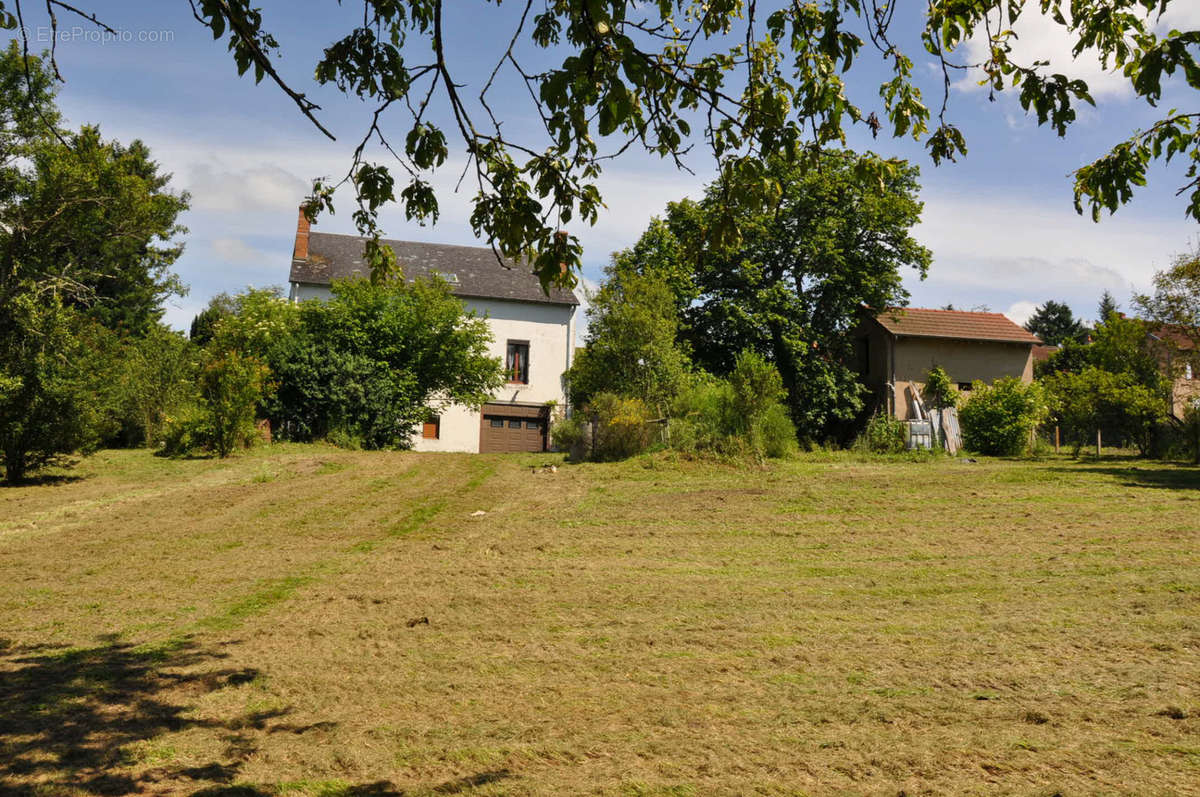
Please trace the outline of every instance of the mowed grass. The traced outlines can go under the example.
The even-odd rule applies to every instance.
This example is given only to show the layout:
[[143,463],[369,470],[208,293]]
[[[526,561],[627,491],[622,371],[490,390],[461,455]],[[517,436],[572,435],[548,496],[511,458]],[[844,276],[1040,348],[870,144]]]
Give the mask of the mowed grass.
[[324,447],[274,446],[226,461],[171,461],[134,451],[100,452],[62,481],[0,491],[0,792],[45,794],[648,794],[1200,793],[1200,470],[1135,462],[875,461],[817,455],[759,469],[649,457],[624,463],[541,468],[556,456],[474,456],[349,452]]

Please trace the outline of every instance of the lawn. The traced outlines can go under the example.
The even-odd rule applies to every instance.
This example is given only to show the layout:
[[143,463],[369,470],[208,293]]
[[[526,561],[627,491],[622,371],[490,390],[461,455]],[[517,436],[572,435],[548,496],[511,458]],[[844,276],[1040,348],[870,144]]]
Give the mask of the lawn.
[[227,460],[165,460],[140,451],[102,451],[59,480],[0,491],[0,792],[44,794],[643,794],[1200,793],[1200,470],[1132,461],[872,461],[845,455],[815,455],[758,469],[648,457],[618,464],[547,467],[557,456],[379,454],[283,444]]

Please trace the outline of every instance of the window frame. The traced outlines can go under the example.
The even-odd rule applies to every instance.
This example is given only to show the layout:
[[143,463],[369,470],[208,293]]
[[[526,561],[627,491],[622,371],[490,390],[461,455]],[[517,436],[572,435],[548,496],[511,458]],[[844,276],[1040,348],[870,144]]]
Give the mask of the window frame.
[[528,340],[508,339],[506,343],[505,370],[508,384],[516,384],[529,385],[529,377],[530,344]]
[[[440,439],[440,415],[433,415],[422,424],[422,439],[435,440]],[[433,433],[430,433],[431,426]]]

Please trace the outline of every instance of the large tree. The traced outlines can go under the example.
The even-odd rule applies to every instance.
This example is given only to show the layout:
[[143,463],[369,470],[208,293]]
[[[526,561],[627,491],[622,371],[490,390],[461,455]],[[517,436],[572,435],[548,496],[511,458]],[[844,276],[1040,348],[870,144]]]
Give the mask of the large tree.
[[113,330],[141,335],[153,330],[162,312],[161,299],[179,287],[168,269],[180,249],[168,240],[181,230],[174,221],[187,199],[170,192],[142,143],[126,146],[104,141],[93,127],[74,132],[62,129],[53,100],[51,71],[41,60],[24,56],[15,44],[0,56],[0,455],[7,481],[20,480],[29,471],[96,442],[103,426],[102,407],[119,375],[98,373],[95,364],[114,361],[98,356],[114,335],[97,333],[98,323]]
[[720,245],[710,231],[723,212],[724,183],[717,181],[700,202],[683,201],[670,206],[666,221],[695,272],[695,297],[686,307],[683,335],[699,365],[716,374],[729,373],[739,352],[748,349],[765,354],[778,368],[788,393],[789,409],[801,435],[813,439],[846,436],[849,422],[862,411],[862,390],[849,363],[852,354],[850,333],[865,306],[880,308],[907,302],[901,278],[908,269],[923,278],[931,256],[910,234],[920,215],[916,167],[903,167],[882,183],[864,174],[861,166],[869,157],[839,150],[823,154],[818,166],[807,170],[776,163],[771,174],[785,188],[777,204],[763,212],[746,212],[737,219],[743,235],[736,245]]
[[[14,42],[0,57],[0,308],[16,294],[33,286],[54,285],[65,302],[107,327],[142,336],[161,318],[163,299],[184,289],[170,268],[183,250],[175,238],[185,231],[176,220],[188,205],[188,195],[172,192],[167,186],[170,175],[162,174],[142,141],[126,145],[102,139],[98,128],[86,126],[77,131],[62,129],[54,102],[50,69],[40,58],[24,57]],[[23,76],[28,72],[38,91],[29,94]]]
[[1048,299],[1043,305],[1039,306],[1025,324],[1027,330],[1037,335],[1045,344],[1057,346],[1069,340],[1081,342],[1087,337],[1087,329],[1073,314],[1071,309],[1067,304]]
[[450,404],[479,407],[503,385],[501,362],[487,352],[493,336],[485,320],[469,312],[444,282],[391,280],[378,284],[360,279],[334,282],[331,299],[291,303],[270,290],[251,290],[232,299],[233,312],[218,321],[207,349],[218,354],[233,351],[266,364],[270,372],[260,411],[282,437],[305,441],[336,436],[369,448],[407,448],[414,426]]
[[[1187,107],[1200,85],[1196,46],[1200,31],[1171,29],[1162,16],[1195,0],[929,0],[918,8],[880,0],[816,0],[761,6],[753,0],[548,0],[515,4],[513,15],[436,0],[364,0],[347,14],[347,26],[315,60],[315,80],[367,101],[375,110],[343,180],[357,191],[355,221],[372,240],[367,253],[375,271],[392,268],[391,250],[378,244],[377,210],[398,201],[410,219],[436,219],[439,207],[430,174],[450,156],[450,135],[460,138],[475,192],[472,225],[505,254],[533,259],[544,281],[560,278],[562,262],[579,267],[579,243],[558,231],[574,217],[594,222],[603,201],[595,185],[607,157],[637,147],[681,164],[700,141],[716,160],[729,197],[742,204],[769,203],[783,188],[762,166],[767,159],[811,165],[820,149],[843,144],[849,128],[910,138],[924,143],[935,163],[965,155],[967,144],[951,113],[952,86],[960,75],[985,83],[990,95],[1011,90],[1027,112],[1062,136],[1077,119],[1077,107],[1093,102],[1086,82],[1044,59],[1044,51],[1024,56],[1016,45],[1023,18],[1040,15],[1078,56],[1099,58],[1151,107],[1171,91],[1173,108],[1074,172],[1076,208],[1114,212],[1144,182],[1154,160],[1175,161],[1189,215],[1200,220],[1200,111]],[[195,19],[226,44],[239,72],[276,84],[319,129],[331,137],[304,85],[290,82],[277,67],[279,47],[267,19],[248,0],[190,0]],[[34,21],[40,3],[0,0],[0,22],[11,28],[58,24],[56,15],[82,15],[103,28],[96,4],[46,0],[44,16]],[[494,69],[480,68],[478,48],[454,48],[455,31],[465,22],[470,26],[512,24],[492,37],[499,45]],[[330,207],[332,183],[316,182],[310,210]],[[712,233],[736,237],[737,208],[731,206]],[[369,160],[369,143],[395,154],[399,169]],[[942,78],[931,103],[917,83],[931,71]],[[884,177],[900,166],[878,160],[867,165]],[[861,77],[879,86],[860,93]],[[512,100],[527,94],[529,108]]]
[[[627,251],[614,255],[613,264],[605,271],[608,278],[589,302],[586,347],[579,351],[567,375],[570,397],[573,405],[582,406],[598,393],[611,392],[624,397],[637,397],[663,414],[683,382],[689,367],[688,357],[678,343],[679,315],[676,297],[665,275],[682,273],[680,259],[656,261],[657,268],[646,274],[622,265],[637,261],[637,254]],[[671,235],[657,224],[652,224],[647,236]]]

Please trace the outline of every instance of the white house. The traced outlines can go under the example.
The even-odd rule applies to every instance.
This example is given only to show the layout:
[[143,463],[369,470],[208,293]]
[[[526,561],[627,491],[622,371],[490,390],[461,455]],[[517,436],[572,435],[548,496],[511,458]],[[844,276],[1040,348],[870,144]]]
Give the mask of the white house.
[[[551,401],[561,408],[567,406],[563,375],[573,361],[577,299],[571,291],[553,287],[547,296],[529,267],[499,263],[492,249],[388,240],[407,279],[436,274],[447,280],[468,309],[487,319],[493,335],[491,353],[504,361],[509,380],[503,389],[480,409],[453,405],[413,436],[416,451],[489,452],[546,450]],[[332,280],[369,275],[363,260],[363,238],[315,232],[301,211],[299,219],[290,274],[290,300],[328,299]]]

